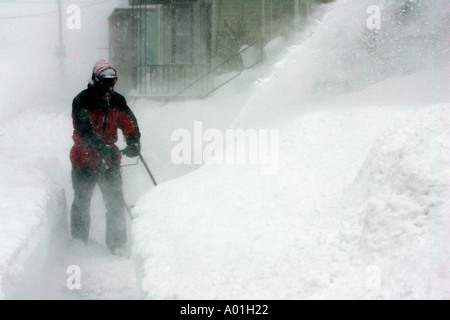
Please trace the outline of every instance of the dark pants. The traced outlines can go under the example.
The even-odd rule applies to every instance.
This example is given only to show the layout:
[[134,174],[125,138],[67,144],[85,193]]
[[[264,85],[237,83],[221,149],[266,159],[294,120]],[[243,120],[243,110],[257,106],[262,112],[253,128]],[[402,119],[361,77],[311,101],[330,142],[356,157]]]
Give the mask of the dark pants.
[[74,200],[71,210],[71,232],[72,238],[87,241],[89,236],[90,220],[90,205],[95,185],[98,184],[102,193],[106,208],[106,245],[111,250],[121,247],[126,243],[126,222],[124,212],[124,202],[120,166],[116,166],[108,169],[104,167],[96,170],[88,168],[72,167],[72,183],[74,191]]

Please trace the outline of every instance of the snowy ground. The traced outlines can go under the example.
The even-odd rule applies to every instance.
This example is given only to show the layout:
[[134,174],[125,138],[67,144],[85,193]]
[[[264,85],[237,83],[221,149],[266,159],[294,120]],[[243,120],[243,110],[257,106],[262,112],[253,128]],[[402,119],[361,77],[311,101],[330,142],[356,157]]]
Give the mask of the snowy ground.
[[[84,88],[84,81],[61,98],[53,97],[47,85],[20,88],[23,83],[2,77],[0,115],[0,298],[87,299],[219,299],[410,298],[450,298],[449,273],[450,125],[448,40],[440,40],[438,15],[432,10],[423,14],[427,24],[412,24],[408,30],[391,29],[390,34],[381,34],[383,46],[372,57],[363,45],[365,10],[373,1],[349,1],[336,4],[319,24],[281,54],[243,75],[205,100],[174,102],[161,107],[158,102],[142,100],[131,102],[142,129],[143,154],[160,185],[153,187],[142,165],[123,168],[125,197],[133,209],[134,220],[130,232],[130,259],[111,256],[104,246],[104,208],[98,188],[93,198],[91,242],[88,246],[68,240],[66,215],[72,200],[69,155],[72,129],[70,110],[71,97]],[[174,130],[184,128],[193,133],[195,120],[202,120],[204,129],[213,128],[223,132],[227,128],[275,128],[280,130],[280,164],[278,174],[266,176],[255,165],[174,165],[170,156],[174,143],[170,138]],[[14,68],[25,71],[34,61],[21,62],[0,51],[3,75],[14,75]],[[68,266],[78,266],[81,271],[81,290],[68,290]],[[410,38],[410,28],[432,36],[430,42]],[[445,1],[437,1],[436,9],[444,8]],[[56,75],[52,68],[44,81]],[[390,41],[392,34],[405,35]]]

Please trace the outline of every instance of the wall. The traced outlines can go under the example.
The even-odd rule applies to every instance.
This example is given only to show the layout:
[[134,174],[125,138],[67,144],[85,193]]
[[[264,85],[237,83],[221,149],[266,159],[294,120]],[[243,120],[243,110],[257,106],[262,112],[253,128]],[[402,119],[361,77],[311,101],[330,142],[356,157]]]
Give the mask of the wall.
[[[212,48],[213,60],[216,65],[228,58],[238,53],[240,48],[244,45],[251,45],[260,40],[259,46],[267,43],[272,39],[278,36],[288,37],[293,32],[295,12],[294,0],[212,0],[213,7],[212,14]],[[300,18],[304,18],[306,14],[306,8],[305,1],[299,0],[299,14]],[[234,68],[240,66],[239,58],[231,62],[230,67]]]
[[126,96],[136,85],[137,48],[137,27],[135,21],[132,16],[132,9],[115,9],[115,10],[109,19],[110,32],[109,36],[110,50],[110,61],[118,71],[119,80],[116,86],[117,91]]

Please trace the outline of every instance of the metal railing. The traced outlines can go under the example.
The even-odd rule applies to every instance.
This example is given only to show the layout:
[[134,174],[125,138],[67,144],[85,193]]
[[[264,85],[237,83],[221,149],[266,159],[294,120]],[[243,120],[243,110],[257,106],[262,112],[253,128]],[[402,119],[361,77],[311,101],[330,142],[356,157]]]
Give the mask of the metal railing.
[[207,96],[240,75],[244,70],[252,68],[264,60],[264,56],[262,53],[260,58],[251,65],[241,70],[235,75],[219,84],[214,83],[214,78],[217,74],[219,69],[243,53],[251,48],[260,47],[261,38],[252,43],[252,44],[226,59],[214,67],[206,64],[180,64],[150,65],[137,67],[138,83],[138,90],[140,95],[150,97],[167,98],[163,105],[165,105],[170,99],[182,97],[193,97],[202,98]]
[[[214,83],[214,76],[217,74],[221,67],[225,65],[243,53],[251,48],[258,47],[258,45],[263,40],[259,39],[253,43],[240,51],[209,70],[209,71],[202,76],[193,81],[193,82],[171,97],[173,98],[180,97],[185,92],[198,83],[207,79],[211,82],[211,88],[206,92],[199,97],[204,98],[225,85],[242,74],[243,71],[250,69],[262,62],[265,58],[261,50],[261,56],[251,65],[241,70],[234,75],[228,79],[223,81],[219,84]],[[170,101],[166,99],[166,101],[161,104],[161,107],[168,103]]]
[[183,97],[190,97],[201,96],[211,90],[213,86],[212,77],[210,75],[209,65],[203,64],[165,64],[163,65],[150,65],[138,67],[138,87],[141,95],[156,97],[171,97],[175,96],[181,91],[183,91]]

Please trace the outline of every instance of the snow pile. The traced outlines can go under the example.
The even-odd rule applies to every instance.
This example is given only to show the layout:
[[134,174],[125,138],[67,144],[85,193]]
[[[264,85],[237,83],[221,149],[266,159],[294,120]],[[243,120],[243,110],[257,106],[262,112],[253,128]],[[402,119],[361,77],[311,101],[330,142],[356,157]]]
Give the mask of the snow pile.
[[448,252],[449,239],[450,197],[450,120],[450,104],[425,109],[418,114],[411,123],[388,135],[375,144],[358,176],[355,188],[363,192],[365,200],[361,220],[363,227],[361,235],[361,249],[370,264],[379,267],[381,272],[381,285],[377,297],[390,298],[449,298],[450,278],[448,267],[450,260]]
[[[0,187],[1,192],[0,201],[0,237],[1,244],[0,259],[0,292],[4,291],[4,283],[2,278],[7,274],[16,274],[21,272],[16,267],[17,263],[13,263],[19,258],[17,256],[19,251],[27,251],[27,243],[29,239],[40,233],[41,225],[45,216],[45,190],[31,186],[23,189],[24,182],[13,177],[23,177],[23,171],[18,171],[17,169],[9,168],[8,172],[2,172],[0,176],[1,180]],[[40,240],[38,236],[30,245],[33,247]],[[22,211],[16,210],[17,203],[21,203]]]
[[[446,262],[441,256],[445,234],[444,219],[449,219],[443,205],[448,206],[448,147],[449,138],[448,125],[444,120],[449,110],[449,105],[425,110],[415,116],[413,124],[407,124],[412,112],[393,111],[389,108],[373,108],[347,111],[340,114],[324,113],[309,114],[295,120],[287,132],[291,133],[282,145],[283,163],[277,176],[263,177],[256,168],[207,166],[183,178],[163,184],[141,199],[134,211],[136,217],[133,224],[133,247],[144,296],[150,299],[286,299],[312,298],[446,298],[443,282]],[[369,284],[372,270],[380,276],[380,283]],[[383,130],[393,131],[396,123],[401,129],[390,135],[383,135]],[[352,188],[348,188],[356,176],[358,177]],[[294,144],[305,146],[293,149]],[[359,139],[348,139],[359,134]]]
[[4,278],[0,284],[0,290],[9,297],[30,297],[29,294],[37,294],[46,287],[41,276],[47,260],[48,249],[52,241],[58,241],[58,237],[53,234],[65,221],[65,195],[61,190],[61,186],[67,184],[69,173],[68,165],[64,167],[63,163],[67,162],[70,135],[60,135],[70,124],[70,118],[65,115],[58,115],[37,110],[28,110],[28,112],[19,114],[10,121],[2,123],[0,130],[0,146],[3,151],[0,156],[2,167],[0,174],[0,256],[0,278]]
[[[448,46],[443,30],[446,2],[419,2],[412,20],[403,20],[400,4],[387,1],[338,1],[307,40],[291,48],[275,67],[270,76],[258,82],[255,92],[234,123],[235,128],[276,128],[280,130],[280,164],[278,174],[264,177],[257,166],[209,165],[183,177],[160,185],[140,199],[133,212],[133,252],[144,297],[151,299],[287,299],[312,298],[387,298],[448,297],[444,285],[446,260],[441,257],[445,247],[438,244],[448,238],[444,227],[448,213],[448,184],[448,104],[429,108],[435,103],[449,101],[446,78]],[[385,28],[376,33],[369,32],[366,25],[368,5],[380,4]],[[429,274],[416,281],[423,271]]]
[[[45,261],[48,243],[42,242],[49,227],[49,222],[47,218],[47,190],[42,180],[36,178],[36,172],[30,171],[24,168],[18,168],[13,166],[3,167],[7,169],[0,174],[1,181],[0,186],[1,193],[0,200],[0,244],[0,292],[14,298],[18,291],[27,291],[21,287],[23,278],[37,276]],[[33,286],[33,281],[28,281],[28,287]],[[37,250],[38,256],[31,257]]]

